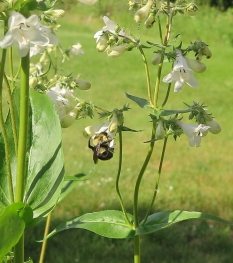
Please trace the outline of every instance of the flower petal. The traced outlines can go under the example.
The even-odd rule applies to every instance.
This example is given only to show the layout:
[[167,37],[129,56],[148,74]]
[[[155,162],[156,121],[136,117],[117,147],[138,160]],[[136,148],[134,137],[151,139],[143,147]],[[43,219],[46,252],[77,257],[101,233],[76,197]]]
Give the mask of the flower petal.
[[183,79],[179,79],[181,80],[176,81],[174,87],[174,92],[180,92],[182,89],[185,83]]
[[163,82],[168,83],[170,83],[175,80],[174,77],[174,76],[173,72],[171,72],[163,78]]
[[199,84],[195,77],[192,75],[190,75],[188,80],[186,80],[186,83],[190,86],[194,88],[198,87]]

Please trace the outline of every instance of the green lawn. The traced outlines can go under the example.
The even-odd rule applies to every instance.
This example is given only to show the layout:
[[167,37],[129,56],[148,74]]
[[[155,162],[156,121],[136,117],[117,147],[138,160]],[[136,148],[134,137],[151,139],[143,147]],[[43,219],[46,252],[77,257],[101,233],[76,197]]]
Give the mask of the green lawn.
[[[183,135],[175,141],[169,137],[159,191],[154,207],[154,211],[179,209],[201,211],[214,214],[230,221],[233,221],[233,202],[232,187],[233,183],[232,154],[233,143],[232,136],[232,95],[233,69],[232,56],[233,50],[232,11],[221,13],[213,9],[204,8],[194,17],[177,15],[174,19],[173,37],[179,33],[184,46],[195,40],[203,40],[208,44],[214,56],[209,60],[203,59],[207,66],[206,72],[196,75],[200,85],[196,90],[186,85],[181,93],[171,93],[166,109],[180,109],[185,108],[183,101],[190,104],[195,100],[205,103],[221,125],[223,131],[217,135],[209,135],[203,138],[201,148],[189,148],[187,136]],[[134,34],[141,37],[144,43],[149,34],[154,34],[153,41],[159,41],[156,26],[150,31],[144,29],[133,23],[133,14],[127,14],[127,6],[117,3],[114,9],[114,1],[108,1],[109,4],[91,7],[79,5],[73,10],[69,10],[61,22],[61,28],[57,33],[63,48],[80,41],[86,54],[81,57],[73,56],[71,62],[66,62],[63,73],[76,75],[81,74],[81,78],[89,80],[92,84],[91,90],[78,92],[79,96],[109,110],[120,108],[129,101],[125,96],[125,92],[141,97],[146,97],[146,91],[144,67],[139,53],[136,49],[116,59],[109,59],[106,54],[96,52],[93,35],[104,26],[100,16],[108,12],[111,18],[124,27],[130,27]],[[115,182],[118,160],[118,150],[117,145],[113,160],[106,162],[100,162],[95,166],[92,160],[92,153],[87,146],[87,140],[82,136],[83,128],[99,121],[95,118],[77,121],[72,127],[63,130],[63,144],[65,156],[66,175],[89,172],[94,169],[94,175],[90,180],[79,183],[71,194],[54,210],[52,228],[56,226],[63,220],[89,212],[105,209],[120,209],[115,189]],[[233,228],[211,222],[201,222],[193,221],[182,223],[142,239],[142,262],[155,263],[197,263],[201,262],[214,263],[232,263]],[[133,262],[133,240],[110,240],[82,230],[70,230],[53,237],[49,242],[45,263],[70,263],[75,262],[98,263]],[[132,213],[132,206],[134,183],[147,151],[147,144],[142,143],[150,139],[150,126],[149,111],[140,109],[137,105],[130,101],[131,110],[125,114],[125,125],[135,130],[144,130],[139,133],[123,133],[124,157],[120,185],[123,198],[129,213]],[[155,183],[162,143],[160,140],[156,145],[152,160],[146,172],[142,184],[139,205],[142,216],[148,206]],[[39,245],[31,240],[26,246],[26,254],[32,257],[35,262],[40,250]],[[28,236],[37,240],[42,238],[44,222],[34,229],[29,229]],[[150,64],[152,83],[155,83],[157,67]],[[162,102],[167,87],[162,83],[160,99]],[[169,72],[171,66],[167,64],[164,67],[163,76]],[[149,49],[146,53],[149,61],[153,51]]]

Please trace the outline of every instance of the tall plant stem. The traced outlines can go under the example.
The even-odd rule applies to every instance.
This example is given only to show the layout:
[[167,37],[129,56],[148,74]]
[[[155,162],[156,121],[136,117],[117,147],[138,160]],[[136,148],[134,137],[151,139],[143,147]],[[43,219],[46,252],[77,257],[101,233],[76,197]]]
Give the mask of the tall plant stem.
[[2,53],[1,63],[0,70],[0,130],[2,134],[4,142],[5,152],[5,157],[7,172],[7,177],[8,185],[10,196],[11,203],[15,202],[14,201],[13,185],[12,178],[10,162],[10,151],[8,138],[6,129],[4,121],[3,112],[2,93],[3,87],[4,67],[5,67],[6,55],[7,50],[3,48]]
[[158,190],[160,180],[163,164],[163,162],[165,154],[167,142],[168,138],[166,137],[164,140],[162,152],[160,160],[159,169],[158,168],[157,179],[156,181],[154,193],[152,198],[151,203],[148,210],[146,215],[143,221],[143,223],[144,225],[148,217],[155,200]]
[[151,89],[150,75],[147,61],[146,57],[142,48],[142,47],[139,46],[139,50],[142,56],[142,58],[144,63],[146,75],[147,86],[148,98],[151,106],[153,106],[152,94]]
[[[23,200],[25,183],[26,171],[26,157],[27,145],[28,125],[29,103],[29,62],[30,64],[29,52],[25,57],[21,58],[22,71],[21,72],[21,78],[20,101],[20,117],[19,132],[18,149],[17,162],[16,185],[16,202],[22,202]],[[16,244],[15,248],[14,263],[24,263],[24,236],[23,234],[18,243]]]
[[24,188],[26,171],[26,154],[27,148],[26,150],[27,143],[28,123],[29,101],[29,64],[30,60],[29,57],[29,53],[28,55],[22,58],[21,60],[22,70],[21,77],[20,100],[20,118],[19,131],[18,150],[17,163],[16,186],[16,201],[19,202],[23,201]]
[[120,203],[122,210],[124,214],[126,220],[129,225],[132,225],[129,219],[128,218],[123,202],[123,200],[120,192],[119,185],[120,176],[121,172],[122,162],[122,151],[123,147],[122,147],[123,145],[122,140],[123,142],[122,135],[122,131],[120,126],[119,128],[119,133],[118,131],[119,135],[119,163],[117,176],[116,181],[116,190]]
[[142,178],[152,155],[155,141],[154,142],[155,136],[155,132],[156,130],[154,122],[153,124],[151,138],[151,140],[147,154],[147,155],[141,169],[137,178],[137,179],[134,192],[134,204],[133,209],[134,221],[135,229],[137,228],[139,224],[138,215],[138,202],[139,190]]
[[136,235],[138,236],[134,236],[134,263],[139,263],[141,262],[141,258],[140,254],[141,256],[140,249],[140,235]]
[[[164,59],[164,55],[166,47],[169,41],[171,32],[172,22],[173,15],[172,11],[170,14],[170,1],[167,1],[167,4],[169,8],[167,18],[166,27],[166,31],[164,39],[162,42],[162,44],[165,48],[163,48],[162,52],[162,56],[161,61],[165,60]],[[154,97],[154,102],[153,100],[154,108],[157,109],[158,107],[158,98],[160,85],[161,79],[161,75],[163,66],[163,62],[161,62],[158,67],[156,82],[155,86]],[[160,23],[159,22],[159,27],[160,37],[162,41],[162,31]]]
[[[43,263],[44,262],[45,252],[46,252],[47,240],[44,240],[42,244],[42,246],[40,256],[39,263]],[[50,225],[51,219],[51,212],[47,217],[45,229],[44,234],[44,239],[45,239],[49,232]]]

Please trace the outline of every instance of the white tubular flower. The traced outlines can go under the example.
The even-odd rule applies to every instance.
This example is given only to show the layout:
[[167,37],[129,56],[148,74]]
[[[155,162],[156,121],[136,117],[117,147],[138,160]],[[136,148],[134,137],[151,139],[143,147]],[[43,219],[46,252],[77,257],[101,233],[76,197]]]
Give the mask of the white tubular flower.
[[[106,133],[108,138],[112,140],[114,140],[117,130],[112,130],[114,131],[110,132],[109,128],[111,124],[111,122],[107,122],[103,124],[97,124],[90,126],[86,127],[83,134],[86,137],[90,137],[95,138],[98,134],[102,133]],[[113,146],[109,146],[112,147],[114,147]],[[114,145],[114,141],[113,144]]]
[[194,72],[201,73],[205,71],[206,69],[206,65],[203,63],[197,60],[189,59],[190,58],[185,58],[185,61],[186,59],[188,65]]
[[153,3],[153,0],[148,0],[148,1],[145,6],[144,6],[137,11],[134,16],[134,20],[138,23],[140,23],[144,22],[147,17],[149,13],[149,11]]
[[118,57],[123,54],[126,50],[128,45],[127,44],[123,44],[121,45],[107,48],[106,51],[106,52],[108,56],[113,58]]
[[96,37],[96,42],[98,43],[100,38],[103,34],[103,33],[107,31],[113,34],[116,34],[115,29],[117,25],[117,24],[106,16],[105,17],[104,15],[103,20],[105,24],[105,26],[101,29],[103,30],[98,31],[94,36],[95,39]]
[[176,54],[177,54],[174,64],[172,72],[171,72],[163,78],[163,82],[168,83],[175,82],[174,91],[175,92],[180,92],[182,89],[185,83],[192,87],[198,87],[198,83],[196,79],[193,75],[193,71],[189,68],[187,63],[185,59],[182,55],[182,54],[181,50],[176,50]]
[[52,35],[50,30],[43,26],[38,22],[38,15],[33,15],[26,19],[22,14],[12,11],[8,21],[8,27],[9,29],[1,42],[0,40],[0,47],[5,49],[12,46],[17,44],[20,57],[25,57],[28,53],[31,45],[36,45],[40,46],[45,47],[50,43],[54,44],[56,36]]
[[218,122],[214,121],[216,120],[212,120],[210,121],[206,121],[206,126],[207,124],[210,128],[207,130],[209,131],[213,134],[217,134],[221,132],[221,127]]
[[79,43],[76,44],[71,46],[70,52],[71,52],[77,55],[81,55],[85,53],[84,52],[82,49],[82,45]]
[[177,121],[177,123],[180,127],[184,133],[185,135],[189,137],[189,145],[192,147],[197,146],[195,147],[200,147],[201,141],[201,137],[206,136],[210,127],[203,124],[186,124],[180,121]]
[[107,38],[103,35],[104,36],[100,36],[97,43],[96,49],[100,52],[104,52],[108,46],[108,42]]

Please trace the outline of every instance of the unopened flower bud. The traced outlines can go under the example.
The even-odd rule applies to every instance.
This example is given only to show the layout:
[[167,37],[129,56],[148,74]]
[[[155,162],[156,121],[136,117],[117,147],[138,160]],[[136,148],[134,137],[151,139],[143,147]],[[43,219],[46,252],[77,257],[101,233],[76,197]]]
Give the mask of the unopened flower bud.
[[98,41],[97,44],[96,49],[100,52],[104,52],[108,46],[108,42],[106,37],[105,36],[101,36]]
[[159,53],[156,53],[154,57],[152,58],[151,62],[153,65],[157,65],[161,63],[162,62],[161,59],[162,61],[162,56],[161,52],[157,52]]
[[206,56],[207,60],[208,59],[212,57],[212,53],[206,44],[205,46],[202,50],[202,54]]
[[121,111],[120,113],[120,111],[116,109],[116,111],[115,109],[109,125],[109,129],[108,127],[110,133],[116,133],[118,130],[118,126],[119,126],[123,124],[123,115]]
[[209,130],[212,134],[219,134],[217,133],[221,132],[221,127],[218,122],[217,122],[214,120],[210,121],[206,121],[206,125],[210,127]]
[[129,10],[132,10],[137,7],[137,5],[135,1],[131,1],[131,0],[128,2]]
[[111,35],[108,40],[108,44],[110,45],[116,43],[117,40],[117,36],[113,35]]
[[77,79],[75,80],[76,84],[76,88],[78,88],[82,90],[86,90],[90,89],[91,85],[91,83],[85,80],[79,79]]
[[206,65],[203,63],[197,60],[190,59],[185,57],[186,60],[188,65],[194,72],[201,73],[205,71],[206,69]]
[[74,110],[70,112],[66,115],[65,116],[65,117],[60,120],[61,127],[63,128],[67,128],[71,126],[74,122],[76,119],[77,111],[75,108]]
[[161,121],[160,119],[157,125],[156,132],[156,138],[159,139],[163,139],[165,136],[165,131],[163,123],[162,119]]
[[54,19],[54,18],[56,19],[64,16],[65,12],[64,10],[60,9],[57,9],[53,10],[48,10],[44,12],[45,15],[50,16]]
[[191,3],[187,6],[186,10],[187,14],[191,16],[197,15],[196,14],[198,10],[198,6],[196,4],[192,3]]
[[150,9],[153,3],[153,0],[148,0],[148,1],[145,6],[144,6],[137,11],[134,16],[134,20],[138,23],[140,23],[144,22],[148,15]]
[[123,44],[118,46],[108,48],[106,51],[108,56],[113,58],[117,57],[121,55],[125,52],[127,48],[127,44]]
[[45,63],[47,60],[47,54],[45,51],[40,58],[39,61],[41,63]]
[[148,27],[148,29],[153,27],[153,25],[155,21],[155,14],[154,13],[150,13],[144,24],[147,29]]
[[38,81],[36,77],[34,76],[33,76],[29,78],[29,87],[32,88],[33,88],[37,85]]

